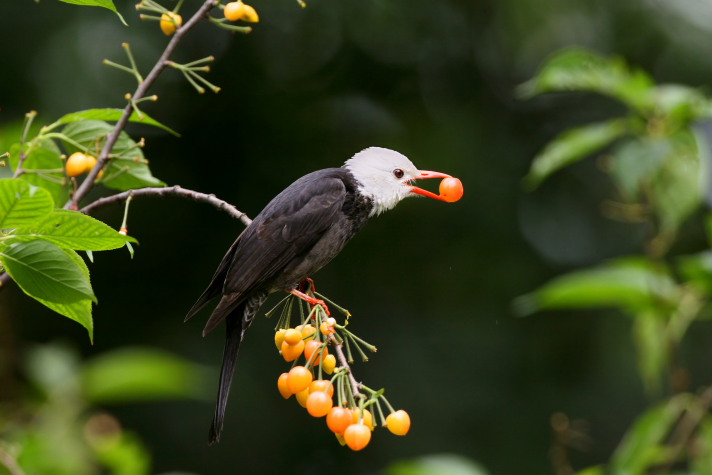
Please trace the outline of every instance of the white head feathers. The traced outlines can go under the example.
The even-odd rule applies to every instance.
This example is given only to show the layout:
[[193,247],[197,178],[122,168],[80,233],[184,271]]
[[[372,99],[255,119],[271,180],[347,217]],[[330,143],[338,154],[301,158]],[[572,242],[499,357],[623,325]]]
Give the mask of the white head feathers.
[[377,147],[370,147],[357,153],[350,159],[346,161],[344,166],[361,184],[359,191],[373,200],[374,207],[369,216],[377,215],[393,208],[403,199],[410,196],[415,196],[407,182],[416,178],[420,174],[418,170],[407,157],[393,150]]

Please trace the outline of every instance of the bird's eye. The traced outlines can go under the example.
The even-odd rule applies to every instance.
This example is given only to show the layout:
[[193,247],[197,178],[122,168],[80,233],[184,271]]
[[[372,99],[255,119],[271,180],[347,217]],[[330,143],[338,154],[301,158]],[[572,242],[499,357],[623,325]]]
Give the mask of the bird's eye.
[[404,175],[404,171],[401,169],[397,169],[393,170],[393,175],[398,179],[402,178]]

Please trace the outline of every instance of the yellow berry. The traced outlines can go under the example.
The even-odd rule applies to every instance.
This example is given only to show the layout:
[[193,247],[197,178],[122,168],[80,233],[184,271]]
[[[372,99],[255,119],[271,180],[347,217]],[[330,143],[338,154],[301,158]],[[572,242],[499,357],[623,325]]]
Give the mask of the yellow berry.
[[230,21],[236,21],[241,19],[244,13],[244,4],[240,1],[228,3],[225,7],[223,12],[225,17]]
[[90,155],[86,155],[87,162],[85,172],[87,174],[93,169],[96,164],[97,160],[96,158]]
[[411,423],[409,416],[404,410],[399,410],[389,415],[386,419],[386,427],[394,434],[400,436],[406,435],[409,430]]
[[285,332],[284,336],[284,340],[288,345],[293,346],[298,345],[302,340],[302,336],[301,332],[295,329],[290,329]]
[[332,374],[335,368],[336,364],[336,359],[334,355],[330,354],[329,354],[323,360],[321,365],[323,370],[328,374]]
[[311,336],[316,332],[316,328],[315,328],[309,324],[306,324],[301,330],[302,338],[306,340],[304,341],[308,341],[313,338],[315,337]]
[[163,32],[166,36],[170,36],[172,34],[176,31],[176,26],[182,25],[182,18],[180,15],[170,12],[166,14],[162,14],[160,23],[160,27]]
[[300,405],[304,408],[306,408],[307,400],[309,396],[309,390],[308,388],[296,394],[296,399]]
[[243,13],[241,18],[243,21],[255,23],[259,22],[259,18],[257,13],[254,8],[248,5],[243,4]]
[[87,156],[80,152],[76,152],[67,159],[66,166],[67,175],[70,177],[75,177],[80,175],[86,171],[87,164],[88,160]]
[[287,331],[284,329],[279,329],[275,334],[274,340],[278,350],[281,350],[282,343],[284,340],[284,335]]

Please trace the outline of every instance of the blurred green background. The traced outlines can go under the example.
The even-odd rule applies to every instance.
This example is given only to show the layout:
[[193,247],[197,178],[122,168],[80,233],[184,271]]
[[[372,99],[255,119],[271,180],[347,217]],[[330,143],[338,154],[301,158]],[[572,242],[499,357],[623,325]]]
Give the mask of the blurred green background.
[[[272,344],[274,321],[257,320],[243,342],[220,445],[205,445],[217,383],[215,376],[200,382],[207,401],[97,402],[144,442],[153,456],[153,472],[356,474],[378,473],[395,461],[433,453],[454,453],[476,460],[494,474],[551,473],[552,413],[564,412],[591,438],[570,456],[578,468],[606,461],[633,420],[649,403],[637,372],[629,320],[614,311],[556,311],[518,319],[511,310],[511,301],[560,273],[609,258],[642,251],[642,227],[603,219],[598,206],[611,193],[611,183],[590,159],[560,172],[533,193],[524,193],[520,183],[537,151],[561,130],[624,112],[620,104],[593,94],[550,95],[523,102],[515,99],[514,87],[532,76],[541,60],[562,47],[578,45],[621,55],[659,80],[709,89],[712,82],[712,3],[689,0],[484,0],[427,2],[423,0],[309,0],[303,10],[292,0],[254,0],[261,19],[249,36],[234,35],[202,23],[180,45],[174,60],[185,63],[211,54],[217,58],[207,78],[223,90],[199,96],[177,71],[166,71],[152,90],[161,100],[144,111],[184,135],[179,139],[151,128],[130,125],[131,136],[146,137],[145,153],[155,176],[169,183],[217,195],[253,216],[285,186],[309,171],[339,165],[357,151],[373,145],[397,149],[421,168],[447,172],[462,179],[466,196],[456,204],[412,199],[371,222],[337,259],[315,276],[318,290],[353,312],[352,330],[380,349],[367,364],[355,364],[356,377],[373,387],[386,387],[390,402],[408,411],[414,424],[404,439],[378,428],[368,448],[356,454],[338,445],[322,420],[312,419],[291,399],[285,402],[276,389],[277,376],[287,368]],[[211,207],[177,199],[134,201],[129,219],[129,232],[141,242],[133,261],[124,250],[96,254],[91,277],[100,303],[95,309],[95,344],[91,346],[82,327],[26,298],[16,286],[0,294],[0,398],[10,406],[28,395],[33,380],[24,367],[35,345],[61,341],[85,359],[129,345],[162,349],[217,370],[222,354],[222,330],[200,338],[207,311],[186,324],[181,322],[242,226]],[[136,83],[130,76],[101,65],[102,58],[125,62],[121,42],[129,41],[140,68],[146,72],[168,41],[154,22],[141,23],[131,1],[115,0],[130,26],[126,28],[109,11],[48,1],[13,0],[0,3],[0,131],[34,108],[41,124],[81,108],[120,107]],[[681,357],[693,376],[691,389],[710,382],[712,327],[701,324],[688,336]],[[689,222],[676,251],[697,252],[706,245],[702,226]],[[102,209],[96,216],[118,228],[123,209]],[[182,12],[184,18],[202,2],[187,0]]]

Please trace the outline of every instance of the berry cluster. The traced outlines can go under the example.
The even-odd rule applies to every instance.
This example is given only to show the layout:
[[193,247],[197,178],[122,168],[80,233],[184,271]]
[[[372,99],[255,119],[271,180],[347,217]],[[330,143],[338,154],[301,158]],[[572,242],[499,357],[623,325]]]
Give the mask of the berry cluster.
[[[326,417],[327,426],[335,435],[338,441],[356,451],[363,449],[370,441],[375,422],[373,414],[366,408],[373,405],[377,410],[383,425],[396,435],[406,435],[410,427],[410,418],[404,410],[395,411],[383,395],[384,390],[375,391],[354,380],[349,364],[353,362],[350,345],[354,345],[362,356],[363,362],[368,360],[361,346],[373,352],[377,349],[344,328],[348,323],[349,312],[328,301],[330,305],[336,308],[347,316],[345,324],[340,326],[335,319],[326,315],[321,304],[314,305],[306,317],[300,300],[290,295],[268,313],[268,318],[283,304],[281,316],[275,330],[275,344],[285,361],[294,363],[289,372],[281,374],[278,379],[278,390],[286,400],[294,394],[297,401],[312,417]],[[294,303],[300,308],[301,324],[293,328],[289,326]],[[382,400],[390,411],[390,416],[384,418],[381,406]],[[341,365],[336,368],[337,358],[329,352],[329,346],[338,354]],[[296,365],[303,354],[305,361],[303,366]],[[329,379],[322,379],[323,373],[334,375]],[[342,346],[346,347],[348,362],[342,350]]]
[[[97,162],[97,159],[93,156],[79,152],[71,154],[67,161],[65,167],[67,176],[72,177],[76,177],[84,173],[88,174],[93,169]],[[97,178],[101,177],[103,173],[101,169]]]

